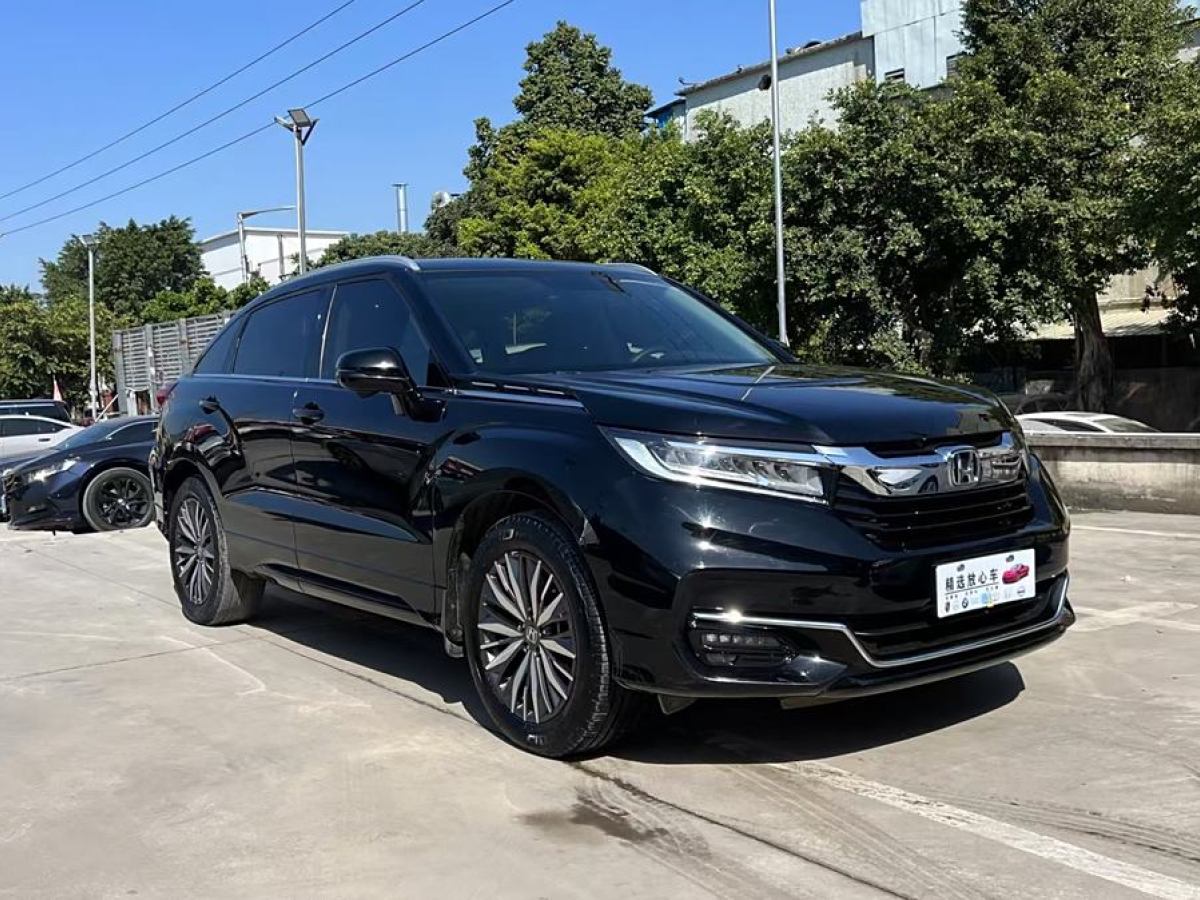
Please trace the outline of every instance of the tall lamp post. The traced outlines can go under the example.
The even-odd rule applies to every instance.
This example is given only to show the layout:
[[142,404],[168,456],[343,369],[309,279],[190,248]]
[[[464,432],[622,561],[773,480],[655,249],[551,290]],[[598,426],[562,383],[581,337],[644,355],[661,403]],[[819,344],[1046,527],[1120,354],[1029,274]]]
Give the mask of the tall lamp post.
[[785,268],[781,158],[780,113],[776,23],[776,0],[768,0],[769,10],[771,98],[773,143],[774,208],[776,243],[777,301],[779,340],[784,344],[788,344],[787,329]]
[[[242,284],[247,283],[249,278],[249,262],[246,249],[245,220],[261,214],[272,212],[291,210],[295,208],[292,204],[274,207],[244,211],[240,211],[236,213],[239,248],[239,255],[241,279]],[[281,266],[280,277],[283,278],[283,271]]]
[[405,234],[408,230],[407,183],[393,183],[393,187],[396,193],[397,231]]
[[318,120],[310,117],[303,108],[288,109],[288,118],[275,117],[276,123],[293,133],[295,144],[296,192],[297,225],[300,249],[299,258],[299,273],[304,274],[307,270],[307,253],[303,149]]
[[97,242],[96,236],[91,234],[76,237],[86,249],[88,256],[88,300],[90,364],[89,371],[89,397],[90,413],[93,418],[97,417],[98,407],[98,391],[96,358],[95,293],[94,273]]

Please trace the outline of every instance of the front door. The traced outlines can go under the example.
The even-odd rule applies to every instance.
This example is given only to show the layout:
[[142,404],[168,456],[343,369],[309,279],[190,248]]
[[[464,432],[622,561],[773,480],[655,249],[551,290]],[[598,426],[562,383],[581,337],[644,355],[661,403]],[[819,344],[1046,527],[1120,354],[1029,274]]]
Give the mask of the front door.
[[379,277],[338,284],[332,300],[319,381],[302,386],[296,397],[293,447],[297,493],[303,503],[295,524],[299,565],[305,574],[336,589],[429,615],[435,608],[431,543],[431,518],[423,474],[429,453],[446,429],[442,422],[414,421],[390,395],[362,398],[334,382],[336,360],[347,351],[389,346],[400,353],[414,379],[424,385],[431,355],[404,299],[389,280]]

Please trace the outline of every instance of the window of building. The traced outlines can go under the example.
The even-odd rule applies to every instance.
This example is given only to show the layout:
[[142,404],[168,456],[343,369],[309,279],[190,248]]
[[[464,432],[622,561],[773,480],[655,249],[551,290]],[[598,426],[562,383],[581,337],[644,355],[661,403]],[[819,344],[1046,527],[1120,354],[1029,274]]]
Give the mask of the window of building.
[[334,378],[337,359],[345,352],[389,346],[399,352],[413,378],[420,384],[427,384],[430,353],[415,324],[405,301],[390,284],[380,278],[339,284],[334,294],[322,366],[322,378]]
[[290,296],[259,308],[250,314],[239,341],[234,368],[234,374],[279,377],[305,378],[315,376],[326,310],[326,290],[320,289]]
[[905,81],[905,70],[902,68],[889,71],[884,74],[883,79],[886,82],[901,82]]
[[954,76],[957,72],[962,55],[961,53],[951,55],[946,58],[946,77],[948,78]]

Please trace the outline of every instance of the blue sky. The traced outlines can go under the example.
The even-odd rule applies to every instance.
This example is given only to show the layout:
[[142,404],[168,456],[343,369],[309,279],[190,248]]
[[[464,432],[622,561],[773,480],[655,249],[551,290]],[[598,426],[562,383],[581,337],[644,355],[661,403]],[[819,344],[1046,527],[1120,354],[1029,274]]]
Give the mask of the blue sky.
[[[766,0],[519,0],[494,16],[313,110],[321,120],[307,148],[308,227],[371,231],[396,225],[391,182],[409,181],[412,225],[420,224],[433,191],[463,189],[462,171],[476,116],[509,121],[526,45],[564,19],[598,35],[627,77],[650,86],[658,103],[671,97],[680,78],[702,80],[767,57]],[[0,59],[5,108],[0,126],[0,194],[45,174],[124,133],[226,74],[334,8],[342,0],[209,0],[204,4],[142,0],[12,4],[5,11],[5,50]],[[69,234],[87,232],[99,222],[151,221],[173,214],[190,217],[200,238],[232,228],[236,210],[290,203],[294,197],[292,153],[287,132],[275,128],[146,187],[51,223],[0,238],[0,283],[38,284],[38,257],[52,258]],[[0,223],[0,232],[96,199],[203,152],[378,66],[492,6],[497,0],[430,0],[332,59],[221,120],[135,165],[53,203]],[[193,127],[371,26],[412,0],[359,0],[279,53],[132,139],[45,183],[0,202],[0,217],[48,198]],[[780,48],[857,30],[858,0],[779,0]],[[289,222],[284,212],[259,223]]]

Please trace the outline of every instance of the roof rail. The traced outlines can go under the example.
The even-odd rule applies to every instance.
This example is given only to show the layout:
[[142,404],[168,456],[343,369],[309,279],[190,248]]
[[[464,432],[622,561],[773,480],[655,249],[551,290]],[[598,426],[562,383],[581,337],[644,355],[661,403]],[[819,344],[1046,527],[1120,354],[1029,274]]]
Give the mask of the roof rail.
[[396,255],[393,257],[406,267],[412,271],[420,271],[420,267],[417,261],[407,256],[400,255]]
[[620,266],[635,269],[657,276],[659,273],[642,264],[624,261],[609,261],[604,265],[615,266]]

